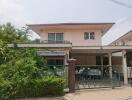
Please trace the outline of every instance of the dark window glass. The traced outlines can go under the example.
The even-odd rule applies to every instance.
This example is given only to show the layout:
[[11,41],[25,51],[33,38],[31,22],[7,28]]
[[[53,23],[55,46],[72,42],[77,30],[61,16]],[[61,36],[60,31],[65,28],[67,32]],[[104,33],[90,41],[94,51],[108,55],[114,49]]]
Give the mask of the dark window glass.
[[96,65],[101,65],[101,57],[100,56],[96,56]]
[[55,41],[55,33],[48,33],[48,40],[51,41]]
[[108,57],[103,57],[103,65],[109,65],[109,62]]
[[56,41],[63,41],[63,33],[56,33]]
[[94,32],[90,32],[90,39],[94,39],[93,40],[95,39],[95,35]]
[[84,38],[85,40],[89,39],[94,40],[95,38],[95,33],[93,32],[84,32]]
[[132,52],[127,52],[126,57],[127,61],[127,65],[128,67],[132,67],[131,60],[132,62]]
[[85,40],[89,39],[89,32],[84,32],[84,38]]
[[48,61],[47,59],[47,64],[50,66],[54,65],[53,66],[59,65],[63,65],[63,59],[49,59]]
[[63,65],[63,60],[56,60],[56,65]]
[[56,41],[63,41],[64,37],[63,38],[63,33],[48,33],[48,40],[49,42]]

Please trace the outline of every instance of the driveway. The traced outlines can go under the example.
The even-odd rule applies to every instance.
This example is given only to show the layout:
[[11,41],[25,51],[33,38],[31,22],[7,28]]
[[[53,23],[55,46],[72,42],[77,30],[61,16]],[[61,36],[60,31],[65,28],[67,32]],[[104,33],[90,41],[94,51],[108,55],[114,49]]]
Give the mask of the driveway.
[[120,87],[122,88],[110,89],[112,88],[102,89],[93,89],[83,90],[77,91],[74,93],[69,93],[62,97],[57,97],[43,98],[39,98],[23,99],[20,100],[132,100],[132,87]]
[[110,89],[111,88],[107,89],[93,89],[89,90],[77,91],[76,93],[72,94],[67,94],[66,93],[65,98],[67,98],[67,100],[132,100],[132,87],[120,87],[122,88]]

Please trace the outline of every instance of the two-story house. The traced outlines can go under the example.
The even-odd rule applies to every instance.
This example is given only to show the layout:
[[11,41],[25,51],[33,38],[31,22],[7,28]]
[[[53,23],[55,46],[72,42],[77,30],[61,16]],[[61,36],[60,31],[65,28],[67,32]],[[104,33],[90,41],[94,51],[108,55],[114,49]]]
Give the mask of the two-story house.
[[67,59],[70,58],[68,57],[77,59],[76,65],[94,65],[101,64],[100,59],[101,54],[99,53],[103,53],[99,50],[95,48],[100,48],[101,45],[102,47],[102,42],[101,38],[111,27],[114,23],[63,23],[61,24],[45,24],[27,25],[40,36],[40,42],[45,44],[50,45],[50,47],[43,51],[39,51],[41,54],[42,55],[46,56],[48,64],[53,65],[51,64],[56,65],[67,64]]
[[[116,72],[123,73],[123,76],[124,84],[128,84],[127,66],[126,53],[131,50],[132,50],[132,46],[120,46],[122,45],[114,46],[115,45],[102,46],[102,36],[112,27],[114,23],[57,23],[55,24],[36,24],[28,25],[30,28],[40,36],[40,43],[21,44],[17,44],[18,47],[33,47],[38,48],[38,49],[37,53],[42,56],[43,56],[47,59],[47,63],[49,66],[64,65],[68,65],[67,60],[72,58],[76,59],[76,66],[84,66],[82,67],[89,66],[94,66],[98,67],[102,71],[101,75],[107,76],[106,74],[110,73],[109,77],[112,77],[112,72]],[[107,65],[112,66],[113,69],[108,72],[103,70],[103,65]],[[111,54],[117,52],[122,52],[121,57],[117,57],[113,56]],[[120,67],[115,69],[115,65],[120,65]],[[13,47],[13,44],[9,44],[8,47]]]

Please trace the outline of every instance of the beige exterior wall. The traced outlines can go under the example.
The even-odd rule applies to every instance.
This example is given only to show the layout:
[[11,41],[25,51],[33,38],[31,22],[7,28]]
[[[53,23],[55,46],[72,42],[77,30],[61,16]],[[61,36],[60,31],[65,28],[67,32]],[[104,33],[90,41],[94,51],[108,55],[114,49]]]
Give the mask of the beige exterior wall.
[[[48,31],[44,31],[39,35],[41,35],[40,38],[41,36],[41,41],[46,40],[48,40],[48,33],[53,32],[63,32],[64,34],[64,40],[70,41],[72,44],[72,46],[101,46],[101,34],[102,34],[100,30],[50,30]],[[84,32],[95,32],[95,39],[93,40],[85,40],[84,37]]]
[[112,65],[122,65],[122,57],[112,57]]
[[72,58],[76,59],[76,65],[96,65],[96,56],[92,55],[86,55],[88,54],[84,55],[85,54],[82,55],[78,54],[80,55],[76,54],[71,55],[72,57]]

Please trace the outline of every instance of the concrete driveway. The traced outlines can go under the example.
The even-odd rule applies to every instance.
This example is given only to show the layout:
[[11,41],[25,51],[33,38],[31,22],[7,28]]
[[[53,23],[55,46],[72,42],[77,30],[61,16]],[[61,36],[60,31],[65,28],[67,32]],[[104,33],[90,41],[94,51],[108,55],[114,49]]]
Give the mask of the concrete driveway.
[[66,94],[65,97],[67,100],[132,100],[132,87],[120,87],[122,88],[110,89],[111,88],[107,89],[93,89],[89,90],[77,91],[76,93],[72,94]]
[[110,89],[112,88],[102,89],[90,89],[77,91],[74,93],[69,93],[62,97],[55,97],[43,98],[39,98],[23,99],[20,100],[132,100],[132,87],[119,87],[121,88]]

